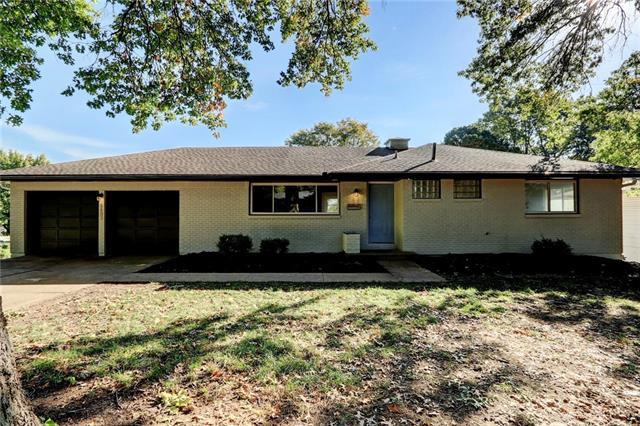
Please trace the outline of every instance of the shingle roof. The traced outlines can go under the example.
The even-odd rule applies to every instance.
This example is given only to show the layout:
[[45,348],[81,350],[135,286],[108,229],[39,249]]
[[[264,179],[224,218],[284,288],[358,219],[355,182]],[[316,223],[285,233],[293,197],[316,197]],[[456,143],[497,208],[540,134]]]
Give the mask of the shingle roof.
[[501,175],[572,174],[630,176],[640,176],[640,169],[630,169],[582,161],[564,160],[550,162],[535,156],[450,146],[430,144],[398,152],[385,148],[312,147],[182,148],[60,163],[2,171],[0,177],[5,180],[40,179],[116,179],[121,178],[144,179],[181,178],[224,179],[245,177],[294,176],[352,176],[364,174],[379,174],[405,176],[428,174],[463,174],[467,173]]

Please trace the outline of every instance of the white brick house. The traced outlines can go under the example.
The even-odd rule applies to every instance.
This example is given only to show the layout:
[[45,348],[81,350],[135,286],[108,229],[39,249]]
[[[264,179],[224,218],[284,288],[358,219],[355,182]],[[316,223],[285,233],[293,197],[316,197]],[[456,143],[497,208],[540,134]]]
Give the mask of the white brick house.
[[361,249],[394,249],[427,254],[486,252],[528,252],[532,241],[542,236],[567,240],[576,253],[620,257],[622,252],[622,215],[621,178],[640,175],[640,170],[563,159],[553,163],[534,156],[438,145],[406,149],[392,141],[389,148],[182,148],[3,171],[0,178],[11,181],[11,249],[14,256],[29,254],[66,254],[103,255],[200,252],[215,250],[219,235],[243,233],[252,237],[257,246],[261,238],[288,238],[294,252],[335,252],[343,250],[343,233],[359,233]]

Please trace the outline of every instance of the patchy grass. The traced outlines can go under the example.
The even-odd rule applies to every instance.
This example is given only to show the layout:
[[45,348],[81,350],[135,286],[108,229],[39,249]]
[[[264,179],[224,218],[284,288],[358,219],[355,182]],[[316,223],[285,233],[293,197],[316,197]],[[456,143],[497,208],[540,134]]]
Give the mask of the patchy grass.
[[39,415],[62,424],[167,424],[203,422],[231,424],[378,424],[382,422],[424,424],[531,424],[566,423],[620,424],[640,421],[637,396],[630,396],[640,388],[640,292],[615,290],[581,282],[588,291],[567,279],[557,288],[531,277],[510,281],[506,279],[459,277],[449,284],[436,287],[243,284],[211,285],[204,284],[106,285],[89,288],[50,304],[10,314],[10,328],[24,382]]

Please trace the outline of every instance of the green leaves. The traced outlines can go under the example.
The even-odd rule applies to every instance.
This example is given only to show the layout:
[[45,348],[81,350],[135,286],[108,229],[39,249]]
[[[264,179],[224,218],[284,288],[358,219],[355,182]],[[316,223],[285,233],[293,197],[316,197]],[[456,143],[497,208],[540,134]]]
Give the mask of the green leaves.
[[593,76],[595,68],[602,62],[605,46],[609,42],[616,43],[616,37],[624,39],[634,30],[629,12],[633,7],[640,11],[640,2],[632,0],[607,1],[560,0],[458,0],[458,16],[476,18],[480,26],[477,55],[462,75],[472,80],[474,91],[487,98],[502,95],[505,88],[513,88],[516,84],[532,80],[544,89],[573,90],[584,84]]
[[43,61],[38,52],[45,44],[65,63],[73,65],[71,38],[83,39],[92,29],[92,12],[85,0],[55,1],[42,2],[14,0],[0,0],[0,117],[6,115],[7,124],[18,125],[23,121],[19,114],[29,109],[33,98],[30,85],[41,76],[39,68]]
[[[0,94],[9,101],[13,112],[6,118],[10,124],[21,124],[20,112],[28,110],[32,101],[30,84],[40,77],[39,70],[42,60],[36,53],[47,42],[64,62],[74,65],[76,53],[85,53],[94,60],[75,69],[72,84],[62,93],[69,96],[79,89],[90,94],[89,108],[103,109],[110,118],[123,113],[130,116],[133,130],[138,131],[149,127],[159,129],[165,122],[177,120],[190,125],[203,124],[213,131],[225,125],[224,110],[228,99],[248,99],[253,91],[247,64],[252,58],[251,47],[255,44],[270,52],[275,47],[272,37],[279,27],[282,42],[293,41],[294,49],[287,68],[280,76],[278,84],[302,87],[317,81],[326,95],[334,88],[343,89],[345,80],[350,78],[350,61],[376,46],[366,37],[368,28],[363,19],[369,13],[366,0],[156,0],[152,1],[108,0],[99,10],[112,14],[99,17],[88,0],[36,3],[3,0],[0,4],[0,63],[4,71],[0,75]],[[7,108],[0,103],[0,117]]]
[[640,51],[635,51],[625,61],[620,68],[613,72],[599,96],[607,109],[611,110],[640,111]]
[[512,146],[508,140],[498,138],[498,137],[486,128],[486,124],[482,120],[473,124],[454,128],[445,135],[444,139],[444,143],[448,145],[458,146],[471,148],[495,150],[500,151],[504,151],[521,152],[517,146]]
[[300,0],[291,2],[290,9],[282,21],[282,33],[283,41],[294,38],[295,50],[290,60],[286,71],[282,72],[278,83],[286,86],[292,84],[300,88],[312,82],[320,82],[322,91],[327,95],[331,93],[332,88],[343,89],[345,80],[351,77],[349,59],[357,59],[360,54],[376,48],[375,43],[366,37],[369,28],[362,19],[370,13],[367,0]]
[[623,166],[640,167],[640,112],[620,111],[608,112],[606,118],[606,125],[600,130],[595,133],[594,147],[595,151],[594,160],[610,164],[614,164]]
[[355,147],[378,146],[380,142],[378,136],[369,129],[367,124],[359,122],[351,118],[346,118],[334,124],[326,122],[318,122],[313,128],[300,130],[291,135],[284,143],[289,146],[346,146]]
[[555,158],[562,156],[574,157],[579,147],[573,143],[572,135],[578,121],[576,113],[578,105],[569,98],[556,91],[541,91],[523,87],[495,99],[490,105],[489,111],[477,122],[469,126],[454,129],[445,136],[445,143],[453,145],[517,152]]

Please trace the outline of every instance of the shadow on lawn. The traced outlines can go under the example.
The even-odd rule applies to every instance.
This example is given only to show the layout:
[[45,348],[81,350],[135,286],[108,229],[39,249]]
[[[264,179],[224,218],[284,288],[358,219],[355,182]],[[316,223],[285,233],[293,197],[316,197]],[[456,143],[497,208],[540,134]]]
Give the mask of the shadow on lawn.
[[[315,322],[292,311],[319,303],[327,293],[289,304],[268,303],[234,320],[223,314],[202,318],[176,321],[157,331],[104,338],[80,338],[27,351],[23,357],[31,361],[22,368],[26,388],[33,396],[46,397],[67,389],[72,397],[56,406],[49,403],[37,408],[38,414],[60,421],[78,421],[118,407],[117,398],[130,399],[163,382],[179,369],[211,361],[225,369],[239,372],[253,380],[252,386],[259,386],[263,377],[276,377],[280,382],[316,396],[328,394],[330,390],[358,389],[358,397],[324,408],[320,420],[335,424],[353,424],[369,419],[378,423],[391,418],[407,418],[418,424],[433,422],[428,413],[434,411],[445,414],[455,421],[461,421],[491,405],[491,393],[517,390],[544,382],[545,377],[532,377],[523,366],[511,360],[500,345],[486,345],[471,334],[457,335],[454,327],[444,329],[441,340],[428,339],[431,325],[451,321],[474,321],[477,315],[500,313],[500,288],[477,290],[473,286],[460,290],[458,284],[447,284],[456,290],[455,296],[446,295],[437,308],[416,299],[415,292],[387,306],[365,305],[349,308],[345,314],[328,323]],[[600,295],[547,293],[540,299],[524,291],[512,295],[531,317],[548,323],[589,324],[589,331],[607,339],[638,338],[640,317],[634,305],[622,305],[619,315],[611,315]],[[296,328],[318,336],[317,341],[325,350],[311,352],[277,335]],[[130,375],[130,381],[108,382],[94,391],[74,393],[70,378],[82,380],[108,378],[116,374]],[[200,284],[165,284],[169,289],[266,289],[255,284],[210,285]],[[298,415],[295,403],[282,394],[276,402],[285,408],[279,417],[267,420],[273,423]],[[637,374],[638,357],[631,357],[614,373],[626,377]],[[265,287],[281,290],[310,290],[315,287],[274,283]],[[400,285],[406,289],[424,289],[424,286]],[[196,380],[211,381],[206,375]],[[317,288],[336,288],[328,284]],[[361,288],[357,285],[338,288]],[[181,380],[189,380],[188,373]]]
[[[522,368],[507,361],[501,348],[493,345],[477,344],[472,336],[466,336],[464,343],[455,349],[448,349],[424,343],[421,339],[421,334],[430,332],[424,326],[447,320],[448,314],[434,311],[428,306],[408,297],[392,310],[396,319],[391,321],[387,310],[367,308],[351,313],[326,326],[326,345],[339,348],[347,346],[345,341],[354,335],[354,331],[379,326],[381,330],[379,339],[366,342],[355,351],[359,356],[350,363],[357,366],[357,376],[370,382],[367,387],[369,391],[350,404],[338,404],[324,408],[321,417],[329,424],[377,424],[400,419],[412,424],[430,424],[433,420],[430,416],[433,411],[444,413],[456,421],[461,421],[490,404],[489,393],[503,387],[514,389],[529,385],[530,378],[525,375]],[[476,367],[487,363],[493,364],[487,367]],[[466,379],[458,379],[457,375],[463,375]]]
[[[57,344],[36,348],[26,352],[27,357],[65,352],[70,356],[71,362],[57,361],[34,362],[22,371],[25,389],[33,396],[45,397],[65,388],[71,387],[77,378],[83,380],[106,377],[116,373],[136,373],[129,383],[121,382],[116,387],[112,382],[110,390],[103,387],[85,393],[59,407],[36,407],[36,412],[46,418],[52,418],[58,421],[79,420],[118,404],[118,395],[125,398],[167,378],[179,365],[193,365],[212,353],[227,355],[247,364],[250,368],[257,369],[269,358],[284,362],[274,367],[285,370],[298,360],[293,356],[293,348],[285,342],[261,334],[243,339],[235,344],[220,344],[219,340],[243,333],[256,331],[273,323],[291,321],[286,312],[320,301],[321,295],[288,305],[270,304],[261,307],[229,324],[222,324],[229,317],[221,315],[195,320],[178,320],[153,333],[134,334],[105,338],[96,337],[73,340],[62,345]],[[54,355],[53,360],[64,358]]]
[[447,281],[443,282],[412,283],[408,282],[379,282],[369,283],[347,282],[292,283],[274,282],[237,282],[223,283],[201,282],[163,282],[158,291],[168,290],[275,290],[280,291],[349,290],[373,288],[411,290],[416,292],[447,288],[456,289],[474,289],[484,293],[502,291],[525,292],[551,292],[555,291],[568,292],[579,295],[616,296],[623,296],[631,300],[640,301],[640,281],[622,281],[614,277],[610,278],[583,276],[579,277],[562,274],[530,275],[505,276],[499,275],[451,275],[443,274]]
[[640,314],[635,306],[627,305],[621,305],[619,314],[612,314],[610,308],[600,295],[579,295],[573,294],[567,295],[552,293],[548,293],[543,296],[542,304],[530,305],[525,312],[532,317],[549,323],[561,323],[569,325],[586,324],[588,332],[601,336],[607,339],[619,341],[640,339]]

